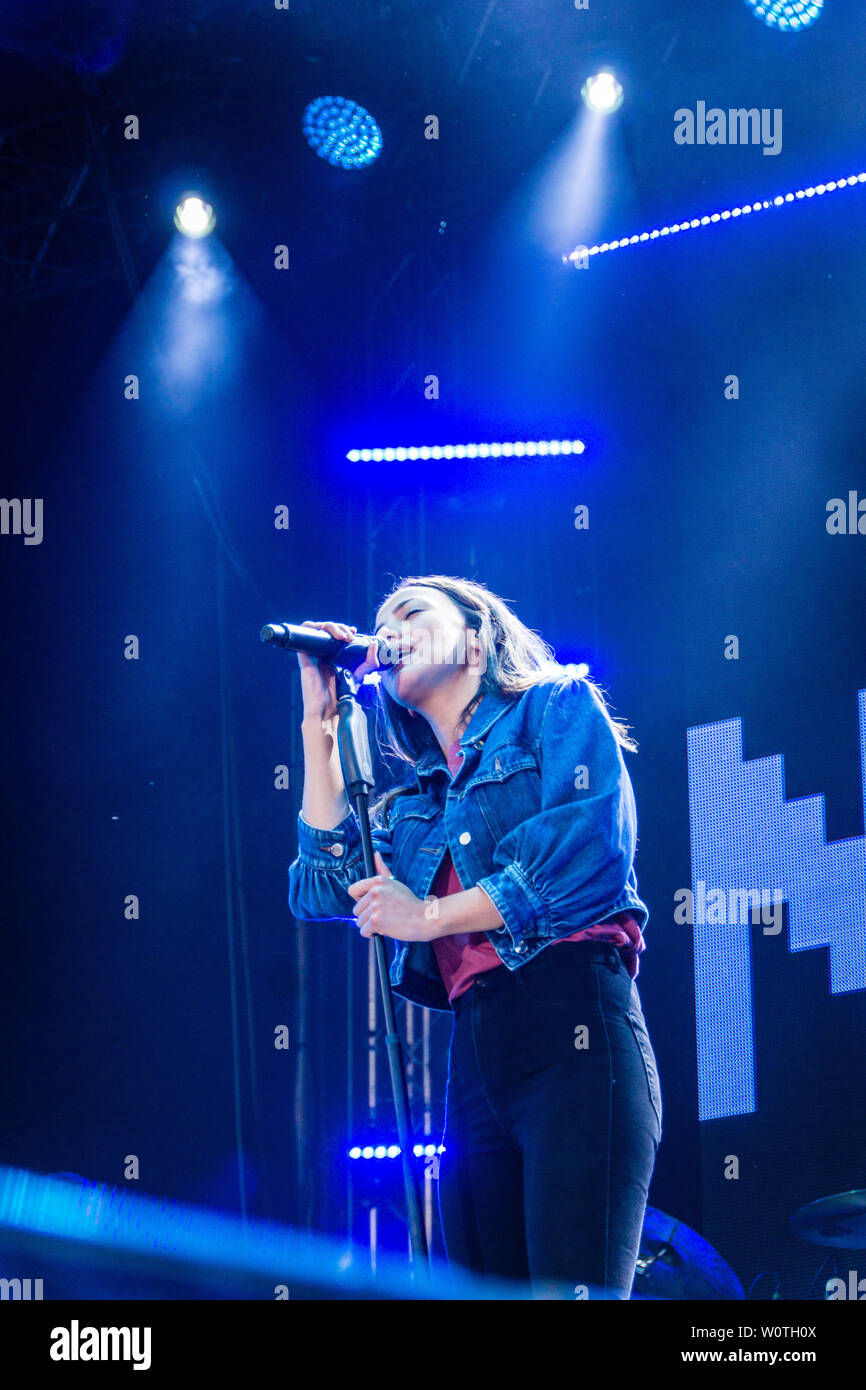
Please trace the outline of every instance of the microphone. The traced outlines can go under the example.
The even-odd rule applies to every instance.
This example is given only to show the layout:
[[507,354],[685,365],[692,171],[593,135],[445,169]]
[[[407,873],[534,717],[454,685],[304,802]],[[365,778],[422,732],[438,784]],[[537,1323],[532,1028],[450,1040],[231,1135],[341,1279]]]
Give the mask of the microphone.
[[[357,635],[349,642],[334,638],[324,630],[286,623],[272,623],[260,628],[260,640],[266,643],[287,650],[304,653],[335,666],[354,671],[365,659],[373,637]],[[377,656],[380,668],[390,668],[394,663],[389,643],[381,637],[377,642]]]

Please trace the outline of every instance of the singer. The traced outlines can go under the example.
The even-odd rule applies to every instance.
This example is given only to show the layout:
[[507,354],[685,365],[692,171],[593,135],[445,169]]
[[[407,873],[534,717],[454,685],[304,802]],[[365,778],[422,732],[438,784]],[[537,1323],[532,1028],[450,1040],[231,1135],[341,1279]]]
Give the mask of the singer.
[[[638,894],[635,872],[636,810],[622,750],[636,751],[625,725],[613,718],[597,685],[557,664],[552,649],[484,585],[464,579],[432,575],[402,579],[380,606],[367,658],[356,675],[377,669],[378,638],[387,637],[399,659],[379,675],[376,716],[392,753],[407,763],[408,785],[389,788],[370,811],[378,874],[364,879],[358,825],[345,794],[336,740],[334,668],[299,651],[303,697],[304,793],[298,821],[299,853],[289,869],[289,907],[302,919],[354,918],[363,937],[380,933],[395,942],[390,972],[394,992],[423,1006],[453,1012],[442,1157],[439,1170],[439,1208],[448,1260],[476,1272],[530,1282],[542,1297],[624,1299],[630,1298],[648,1192],[662,1130],[662,1103],[656,1063],[636,984],[648,909]],[[357,630],[336,622],[308,622],[342,641],[354,639]]]

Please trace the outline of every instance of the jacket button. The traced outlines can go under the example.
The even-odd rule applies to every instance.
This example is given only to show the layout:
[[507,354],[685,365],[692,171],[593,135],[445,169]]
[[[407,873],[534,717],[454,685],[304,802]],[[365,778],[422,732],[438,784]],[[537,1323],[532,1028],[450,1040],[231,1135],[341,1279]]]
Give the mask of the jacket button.
[[344,851],[343,845],[339,843],[335,843],[330,846],[330,852],[336,857],[340,857]]
[[464,845],[470,843],[471,839],[471,834],[467,831],[465,831],[459,835],[459,843],[464,844]]

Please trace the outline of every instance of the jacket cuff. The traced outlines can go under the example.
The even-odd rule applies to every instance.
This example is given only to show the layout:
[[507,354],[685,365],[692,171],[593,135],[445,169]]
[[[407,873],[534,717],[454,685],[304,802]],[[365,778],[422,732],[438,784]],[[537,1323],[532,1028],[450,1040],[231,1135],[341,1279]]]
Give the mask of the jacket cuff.
[[299,811],[298,818],[298,855],[302,863],[309,867],[324,871],[341,872],[350,855],[360,844],[360,831],[353,812],[349,811],[344,819],[334,829],[324,829],[309,825]]
[[516,950],[525,937],[539,935],[538,928],[548,926],[549,915],[544,902],[517,863],[512,863],[500,872],[480,879],[476,885],[485,891],[503,918],[504,925],[493,930],[510,934]]

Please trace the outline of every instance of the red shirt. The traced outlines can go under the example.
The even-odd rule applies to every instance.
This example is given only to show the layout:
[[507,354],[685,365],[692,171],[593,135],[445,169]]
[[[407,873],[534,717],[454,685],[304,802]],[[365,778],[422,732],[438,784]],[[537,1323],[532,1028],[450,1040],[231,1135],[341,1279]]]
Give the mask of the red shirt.
[[[505,968],[495,949],[483,932],[459,932],[435,939],[431,942],[448,996],[451,1002],[466,991],[479,973],[498,967]],[[552,942],[551,946],[564,941],[599,941],[620,948],[629,975],[634,979],[638,975],[640,954],[646,947],[638,922],[628,910],[613,914],[604,921]],[[437,898],[464,891],[449,853],[447,849],[430,891]],[[458,740],[448,749],[447,760],[452,777],[459,767],[462,754]]]

